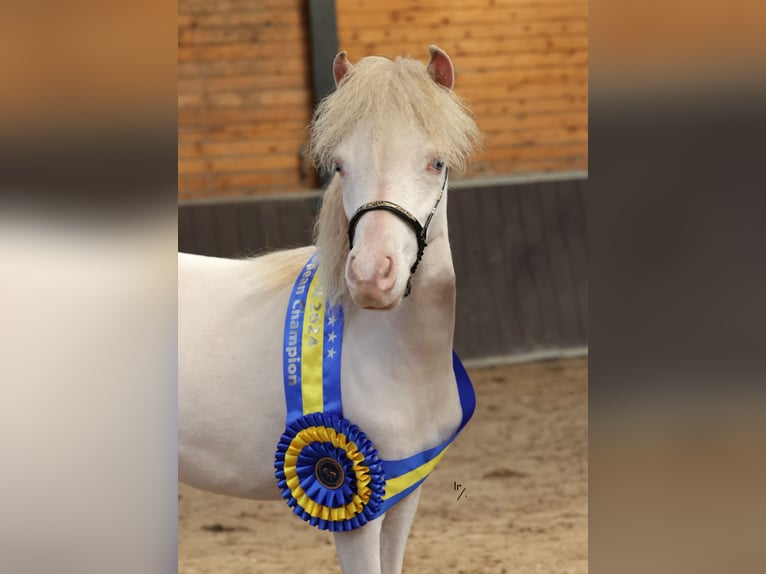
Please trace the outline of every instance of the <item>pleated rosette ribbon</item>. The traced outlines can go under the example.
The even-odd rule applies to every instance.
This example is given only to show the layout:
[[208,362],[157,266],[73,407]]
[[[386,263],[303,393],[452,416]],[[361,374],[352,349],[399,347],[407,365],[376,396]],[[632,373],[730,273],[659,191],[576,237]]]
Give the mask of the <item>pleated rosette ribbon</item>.
[[378,515],[386,488],[382,466],[376,450],[365,434],[347,420],[334,414],[313,413],[303,416],[288,425],[278,444],[275,456],[275,471],[281,494],[296,515],[322,530],[347,531],[359,528]]

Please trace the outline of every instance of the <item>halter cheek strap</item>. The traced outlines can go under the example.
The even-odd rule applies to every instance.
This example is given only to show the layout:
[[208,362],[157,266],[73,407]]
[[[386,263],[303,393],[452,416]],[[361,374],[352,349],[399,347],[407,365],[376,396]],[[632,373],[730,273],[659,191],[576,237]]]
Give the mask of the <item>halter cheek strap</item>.
[[350,248],[353,248],[353,241],[357,224],[363,215],[371,211],[379,210],[391,212],[411,226],[417,238],[418,250],[416,258],[410,270],[410,276],[408,280],[404,295],[405,298],[411,293],[412,285],[411,281],[423,256],[427,243],[427,234],[429,225],[443,196],[448,176],[449,167],[445,166],[445,175],[441,189],[434,205],[426,220],[425,224],[421,225],[417,218],[404,208],[393,202],[381,200],[367,203],[359,207],[350,220],[348,231]]

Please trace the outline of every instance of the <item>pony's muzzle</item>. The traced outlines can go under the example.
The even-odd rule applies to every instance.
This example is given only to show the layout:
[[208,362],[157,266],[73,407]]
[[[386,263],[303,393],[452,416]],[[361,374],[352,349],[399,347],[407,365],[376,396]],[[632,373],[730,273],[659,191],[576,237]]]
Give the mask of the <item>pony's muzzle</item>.
[[396,269],[391,257],[387,256],[365,257],[358,257],[352,254],[349,259],[347,270],[347,281],[352,297],[357,305],[364,308],[386,309],[392,307],[395,303],[397,298],[393,292],[397,277]]

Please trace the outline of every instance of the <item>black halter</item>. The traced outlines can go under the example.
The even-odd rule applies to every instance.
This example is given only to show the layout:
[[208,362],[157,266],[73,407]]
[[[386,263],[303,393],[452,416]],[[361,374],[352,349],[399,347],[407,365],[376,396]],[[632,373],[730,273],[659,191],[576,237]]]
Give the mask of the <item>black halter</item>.
[[410,294],[412,287],[411,280],[422,258],[425,249],[427,245],[427,236],[428,228],[445,190],[449,167],[445,165],[445,176],[441,189],[434,205],[426,220],[425,224],[421,225],[419,221],[408,211],[395,203],[387,201],[375,201],[367,203],[358,208],[349,223],[348,233],[349,237],[350,247],[353,248],[353,241],[356,227],[360,219],[365,213],[376,210],[382,210],[391,212],[411,226],[416,235],[418,246],[417,257],[410,270],[410,276],[408,280],[404,295],[405,298]]

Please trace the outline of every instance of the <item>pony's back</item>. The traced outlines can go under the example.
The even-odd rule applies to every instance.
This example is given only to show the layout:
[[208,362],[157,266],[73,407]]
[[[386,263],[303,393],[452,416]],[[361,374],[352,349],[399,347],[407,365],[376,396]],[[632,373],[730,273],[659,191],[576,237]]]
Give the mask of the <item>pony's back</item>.
[[178,282],[179,476],[181,481],[203,489],[250,498],[272,498],[278,496],[272,469],[262,463],[273,458],[273,437],[278,437],[284,426],[284,400],[281,357],[282,330],[287,302],[294,279],[313,251],[312,246],[246,259],[224,259],[179,253]]

